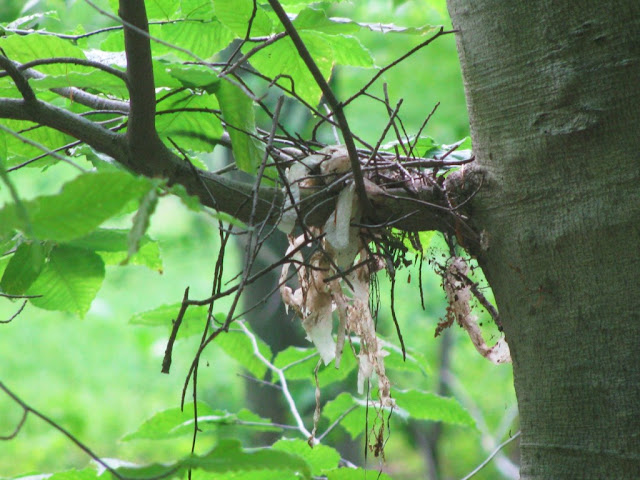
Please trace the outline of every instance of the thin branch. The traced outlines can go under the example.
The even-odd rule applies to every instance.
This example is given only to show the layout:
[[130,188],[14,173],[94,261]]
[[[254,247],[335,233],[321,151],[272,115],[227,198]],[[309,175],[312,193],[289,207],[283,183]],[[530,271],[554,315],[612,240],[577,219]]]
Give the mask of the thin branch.
[[[0,324],[5,324],[9,323],[19,316],[24,309],[26,305],[28,300],[24,300],[24,301],[17,311],[10,317],[6,320],[0,320]],[[0,439],[2,439],[1,436]]]
[[169,374],[172,361],[172,353],[177,334],[182,322],[188,306],[188,302],[189,286],[185,290],[180,310],[177,317],[173,322],[172,330],[168,340],[163,359],[161,373]]
[[70,57],[51,57],[53,58],[36,59],[20,65],[18,70],[23,70],[42,65],[59,64],[72,64],[90,67],[98,69],[115,76],[126,83],[127,79],[125,72],[99,62],[80,58]]
[[406,53],[379,70],[366,85],[362,87],[359,91],[343,103],[343,106],[346,106],[362,94],[379,78],[388,70],[397,65],[407,58],[431,43],[441,36],[453,33],[456,31],[445,31],[442,26],[437,33],[431,37],[410,50]]
[[8,435],[6,435],[0,436],[0,441],[6,441],[14,439],[19,433],[23,426],[28,416],[28,410],[23,408],[23,412],[21,418],[14,429],[13,432]]
[[295,420],[299,431],[308,439],[312,439],[312,435],[306,428],[292,396],[289,390],[285,375],[283,370],[276,367],[268,360],[263,356],[259,349],[255,335],[247,329],[243,322],[238,322],[238,324],[245,334],[251,341],[254,355],[270,370],[278,376],[282,388],[282,392],[289,406],[289,409]]
[[5,393],[27,413],[31,413],[45,422],[63,435],[89,456],[97,463],[107,470],[115,477],[121,480],[126,479],[112,468],[90,449],[67,430],[57,423],[42,413],[27,404],[14,393],[2,382],[0,382],[0,390],[4,391]]
[[476,474],[483,468],[507,445],[516,439],[521,435],[521,431],[519,430],[512,436],[506,440],[496,447],[494,451],[480,464],[471,472],[467,475],[460,480],[468,480]]
[[17,138],[21,141],[27,144],[37,148],[43,151],[47,155],[49,155],[63,162],[67,163],[77,169],[86,174],[86,170],[78,165],[74,162],[67,158],[59,154],[55,149],[53,150],[27,137],[16,132],[11,129],[4,126],[5,125],[0,125],[0,130],[1,130]]

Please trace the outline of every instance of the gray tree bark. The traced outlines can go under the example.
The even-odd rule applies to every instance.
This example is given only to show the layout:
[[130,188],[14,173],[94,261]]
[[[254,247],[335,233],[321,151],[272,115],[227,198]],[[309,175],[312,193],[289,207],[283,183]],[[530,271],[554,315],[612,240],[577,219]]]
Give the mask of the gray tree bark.
[[561,0],[557,2],[490,0],[447,0],[457,38],[472,129],[473,145],[479,167],[486,175],[485,185],[472,203],[475,226],[483,231],[489,247],[476,252],[495,294],[512,356],[521,425],[521,479],[640,479],[640,204],[640,1],[631,0],[617,2]]

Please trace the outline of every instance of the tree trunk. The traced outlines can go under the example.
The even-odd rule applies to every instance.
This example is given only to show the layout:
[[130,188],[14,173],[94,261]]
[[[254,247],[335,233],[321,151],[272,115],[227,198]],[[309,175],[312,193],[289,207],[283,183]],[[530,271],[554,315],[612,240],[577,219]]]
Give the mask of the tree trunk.
[[635,0],[616,2],[562,0],[558,2],[489,0],[447,0],[457,38],[469,110],[474,149],[480,169],[486,173],[485,184],[473,201],[473,221],[488,241],[487,248],[476,253],[495,294],[512,356],[521,425],[521,479],[640,479],[640,224],[640,2]]

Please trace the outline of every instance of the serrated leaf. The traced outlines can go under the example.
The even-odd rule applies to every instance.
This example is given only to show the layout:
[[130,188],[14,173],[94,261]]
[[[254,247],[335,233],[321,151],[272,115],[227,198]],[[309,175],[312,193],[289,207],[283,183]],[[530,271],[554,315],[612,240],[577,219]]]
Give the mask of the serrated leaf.
[[296,473],[299,478],[310,478],[309,467],[303,459],[289,453],[272,449],[242,449],[239,441],[225,439],[220,442],[218,446],[205,455],[189,457],[170,464],[155,464],[138,467],[124,467],[118,468],[118,473],[126,478],[158,478],[168,476],[181,476],[182,472],[189,469],[222,474],[229,472],[237,472],[241,473],[253,471],[288,471]]
[[[159,327],[166,327],[169,333],[173,326],[173,322],[177,317],[181,307],[180,302],[175,304],[163,305],[152,310],[138,313],[133,316],[128,322],[132,324]],[[202,334],[208,314],[208,305],[202,306],[191,306],[186,310],[176,338],[181,339],[197,334]]]
[[[24,63],[35,59],[57,57],[63,57],[86,58],[84,52],[69,41],[53,36],[48,36],[36,34],[30,34],[26,35],[11,35],[0,38],[0,46],[4,51],[7,57],[12,60],[20,63]],[[62,75],[74,68],[67,64],[38,65],[37,70],[45,74],[58,75]]]
[[[340,425],[345,429],[352,439],[354,439],[364,432],[366,424],[364,413],[366,409],[362,404],[349,393],[343,392],[334,399],[327,402],[323,408],[322,412],[322,416],[328,420],[330,425],[340,418],[340,416],[352,409],[354,409],[341,420]],[[374,413],[374,408],[369,408],[369,414]]]
[[173,194],[180,198],[181,202],[191,211],[199,212],[203,210],[203,207],[198,197],[194,195],[189,194],[184,186],[180,184],[173,184],[168,189],[169,193]]
[[181,15],[188,19],[200,19],[204,20],[213,18],[214,13],[213,2],[209,0],[180,0],[180,9]]
[[[118,214],[132,200],[137,199],[149,189],[150,180],[140,177],[135,177],[123,171],[109,171],[82,174],[64,185],[59,194],[40,197],[23,203],[31,220],[32,234],[35,238],[62,242],[86,235],[106,220]],[[0,212],[0,237],[4,232],[22,228],[15,204],[7,204]]]
[[[267,370],[266,365],[255,356],[252,343],[249,337],[239,330],[232,330],[217,336],[215,342],[226,354],[235,360],[255,377],[260,379],[264,377]],[[256,335],[256,339],[260,353],[269,361],[272,355],[270,347]]]
[[82,249],[64,245],[60,245],[52,249],[49,257],[38,277],[26,293],[30,295],[41,295],[41,297],[30,299],[31,303],[40,308],[48,310],[59,310],[72,312],[82,317],[86,314],[102,283],[105,273],[104,264],[100,256],[95,253]]
[[299,12],[293,22],[293,24],[298,31],[306,30],[310,30],[332,34],[344,34],[355,33],[359,31],[361,27],[354,22],[342,20],[329,19],[324,11],[312,8],[305,8]]
[[[294,92],[311,105],[317,105],[320,99],[321,92],[303,60],[298,53],[291,39],[287,37],[280,40],[253,55],[250,61],[254,67],[269,78],[275,78],[284,73],[286,77],[279,78],[277,83]],[[300,32],[301,37],[324,78],[329,79],[334,62],[334,50],[326,35],[308,30]]]
[[36,279],[42,270],[45,261],[45,257],[42,245],[38,242],[24,242],[18,246],[15,252],[12,256],[4,272],[0,281],[0,287],[4,293],[12,295],[21,295],[27,290]]
[[370,52],[366,49],[356,37],[339,35],[333,36],[324,35],[331,44],[333,50],[335,63],[339,65],[369,68],[374,67],[374,62]]
[[[175,0],[145,0],[145,7],[147,14],[148,20],[167,20],[173,17],[177,11],[180,2],[176,2]],[[118,13],[119,4],[119,0],[109,0],[109,5],[114,13]]]
[[323,471],[337,468],[340,460],[340,454],[333,448],[321,444],[310,447],[307,441],[296,439],[281,439],[272,445],[273,449],[284,451],[295,455],[304,459],[310,467],[312,475],[320,475]]
[[361,480],[369,478],[374,478],[377,480],[392,480],[392,477],[385,473],[375,470],[367,470],[357,467],[359,468],[340,468],[325,472],[327,476],[327,480]]
[[128,90],[126,84],[119,78],[101,70],[94,69],[90,71],[71,71],[58,75],[49,75],[42,78],[30,80],[30,83],[35,90],[46,90],[55,88],[74,87],[92,90],[98,92],[111,95],[122,99],[128,97]]
[[191,65],[173,64],[166,69],[168,74],[175,78],[184,86],[190,89],[200,89],[213,94],[218,88],[220,81],[215,72],[209,67],[197,65]]
[[[216,19],[204,21],[186,21],[150,26],[150,35],[163,40],[170,45],[176,45],[205,60],[210,58],[228,46],[235,36],[225,26]],[[194,60],[194,56],[179,50],[154,42],[153,51],[155,56],[165,55],[186,60]]]
[[[253,9],[256,4],[253,0],[214,0],[214,11],[217,18],[232,32],[239,38],[245,38],[251,17],[253,13]],[[258,4],[251,26],[250,37],[265,36],[272,34],[273,26],[271,20],[267,14],[261,6]]]
[[249,134],[255,134],[256,130],[253,102],[238,86],[226,81],[222,81],[216,94],[218,99],[224,120],[227,125],[227,130],[230,136],[235,161],[239,169],[254,174],[263,157],[263,145]]
[[47,477],[47,480],[97,480],[99,477],[97,470],[94,468],[87,468],[82,470],[71,470],[62,472],[58,472],[51,475]]
[[[141,426],[134,432],[128,434],[123,437],[121,441],[127,441],[140,439],[161,440],[172,438],[191,433],[193,433],[193,403],[186,403],[183,411],[179,407],[171,408],[156,413],[151,417],[143,422]],[[220,411],[215,410],[205,403],[201,402],[197,402],[197,406],[198,416],[207,416],[220,415]]]
[[[142,239],[140,249],[131,257],[127,261],[127,265],[134,265],[143,266],[162,274],[163,272],[163,264],[158,243],[152,240],[147,240],[147,236]],[[122,265],[127,258],[127,251],[109,252],[99,251],[97,252],[101,257],[106,265]]]
[[432,372],[425,358],[421,353],[409,348],[406,351],[406,361],[403,357],[401,350],[398,348],[386,343],[384,348],[389,354],[384,360],[386,369],[393,369],[401,371],[407,371],[419,373],[426,376]]
[[[195,56],[205,59],[209,58],[227,47],[234,37],[233,33],[216,19],[212,19],[205,21],[194,19],[194,21],[183,21],[159,25],[150,25],[150,35],[164,41],[168,45],[152,42],[154,60],[161,56],[167,59],[194,60]],[[100,44],[100,50],[112,52],[120,52],[124,50],[124,44],[122,32],[110,32]],[[164,79],[160,77],[156,80],[156,86],[164,86]],[[171,47],[172,45],[179,46],[180,50]],[[156,66],[157,62],[153,61]]]
[[[98,252],[106,265],[119,265],[127,256],[129,231],[125,229],[97,229],[85,236],[69,241],[69,245]],[[139,250],[129,260],[128,264],[145,266],[151,269],[162,272],[162,262],[158,245],[156,241],[146,235],[141,237]]]
[[394,390],[392,394],[399,408],[407,412],[412,418],[423,420],[440,421],[445,423],[463,425],[473,427],[475,426],[475,422],[465,408],[461,406],[457,400],[453,398],[442,397],[432,393],[415,390],[405,390],[407,391]]
[[[215,480],[298,480],[299,476],[294,471],[279,469],[270,469],[266,470],[236,471],[216,473]],[[211,480],[211,475],[205,471],[194,470],[192,473],[192,480]]]
[[[41,126],[34,128],[35,124],[31,122],[18,120],[2,119],[3,125],[15,132],[21,132],[20,136],[52,150],[65,145],[71,142],[71,137],[51,128]],[[7,150],[6,157],[5,166],[8,167],[14,166],[32,158],[39,157],[45,153],[42,149],[24,142],[22,139],[5,133],[5,141]],[[41,168],[50,164],[56,163],[60,160],[50,156],[46,156],[33,163],[30,166]],[[13,90],[17,91],[13,85]]]
[[303,478],[310,478],[309,466],[304,460],[296,455],[274,449],[242,449],[239,441],[235,440],[225,439],[212,451],[204,456],[193,459],[189,462],[192,467],[199,468],[209,472],[223,472],[231,470],[241,471],[270,469],[279,470],[289,470],[297,472]]
[[[283,368],[287,379],[290,380],[307,380],[311,382],[315,382],[314,375],[314,370],[318,361],[318,353],[316,349],[305,349],[297,347],[290,347],[278,353],[274,361],[274,365],[279,368]],[[346,348],[343,352],[340,368],[336,369],[333,362],[328,365],[321,365],[318,374],[318,382],[322,388],[338,381],[344,380],[357,366],[357,362],[351,350]]]
[[[165,138],[170,137],[182,150],[193,151],[210,152],[223,134],[222,124],[215,113],[220,109],[215,95],[204,94],[196,95],[189,91],[185,91],[172,96],[159,104],[156,119],[156,128],[161,137]],[[168,147],[173,148],[171,144],[167,142]]]

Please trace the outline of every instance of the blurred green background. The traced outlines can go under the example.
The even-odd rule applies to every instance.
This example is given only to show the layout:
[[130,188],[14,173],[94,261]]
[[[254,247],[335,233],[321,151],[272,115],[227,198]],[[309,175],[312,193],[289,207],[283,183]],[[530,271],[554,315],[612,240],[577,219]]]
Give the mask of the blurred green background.
[[[134,462],[165,461],[189,450],[190,438],[162,442],[118,441],[158,410],[178,406],[185,376],[198,343],[195,338],[177,343],[170,376],[159,373],[168,331],[128,325],[131,315],[163,304],[180,302],[185,287],[190,286],[192,299],[208,295],[219,243],[216,223],[205,215],[192,213],[174,199],[163,198],[153,218],[150,233],[160,244],[164,265],[162,274],[140,267],[108,267],[106,280],[86,319],[28,307],[14,322],[0,326],[0,380],[29,404],[62,425],[102,457],[114,457]],[[439,279],[425,262],[423,276],[426,310],[420,308],[416,267],[397,273],[396,309],[406,343],[426,355],[432,370],[428,377],[391,378],[399,386],[453,394],[471,413],[478,423],[478,430],[417,422],[396,426],[387,445],[384,470],[398,479],[432,478],[430,470],[437,462],[440,480],[461,478],[479,464],[500,441],[518,429],[510,365],[494,366],[477,354],[465,334],[456,327],[444,338],[434,339],[434,329],[447,309]],[[415,133],[437,101],[441,105],[423,133],[449,144],[468,135],[468,121],[453,34],[443,37],[386,73],[373,90],[380,94],[386,81],[392,104],[404,98],[400,115],[409,134]],[[0,443],[0,478],[85,467],[89,458],[60,434],[31,414],[16,439]],[[367,22],[379,22],[410,26],[441,24],[450,27],[443,0],[368,1],[329,5],[329,14]],[[246,405],[247,384],[236,364],[214,345],[204,353],[199,383],[201,399],[218,408],[236,411]],[[59,10],[60,20],[43,22],[45,29],[71,32],[79,24],[87,31],[110,23],[81,1],[42,0],[27,3],[6,1],[0,8],[0,22],[38,11]],[[25,198],[56,190],[74,174],[66,165],[57,165],[43,172],[36,168],[24,169],[11,176]],[[352,103],[347,112],[352,130],[374,144],[389,118],[380,104],[363,99]],[[372,52],[378,66],[384,66],[425,39],[397,34],[361,33],[360,39]],[[374,74],[372,70],[343,68],[335,72],[332,83],[340,99],[357,91]],[[0,394],[0,436],[10,433],[20,418],[21,409]],[[381,278],[380,331],[396,340],[389,310],[388,281]],[[309,382],[292,385],[301,406],[312,408],[313,388]],[[364,438],[349,446],[338,430],[327,441],[359,456],[364,448]],[[502,475],[512,466],[503,460],[501,473],[494,462],[473,478],[480,479],[517,478]],[[290,106],[287,121],[301,132],[308,130],[306,114]],[[10,317],[19,305],[0,298],[0,320]],[[237,273],[241,260],[237,250],[227,257],[227,272]],[[478,313],[487,329],[487,339],[498,334],[483,311]],[[199,452],[215,442],[215,434],[199,437]],[[517,449],[512,444],[504,453],[517,463]],[[351,378],[340,387],[355,392],[355,381]],[[441,362],[450,363],[444,384]],[[246,432],[229,431],[226,435],[239,435],[251,442]],[[436,463],[429,447],[436,438]],[[377,460],[369,459],[368,466],[377,467]],[[363,459],[348,457],[357,464]],[[7,192],[0,190],[3,202]]]

